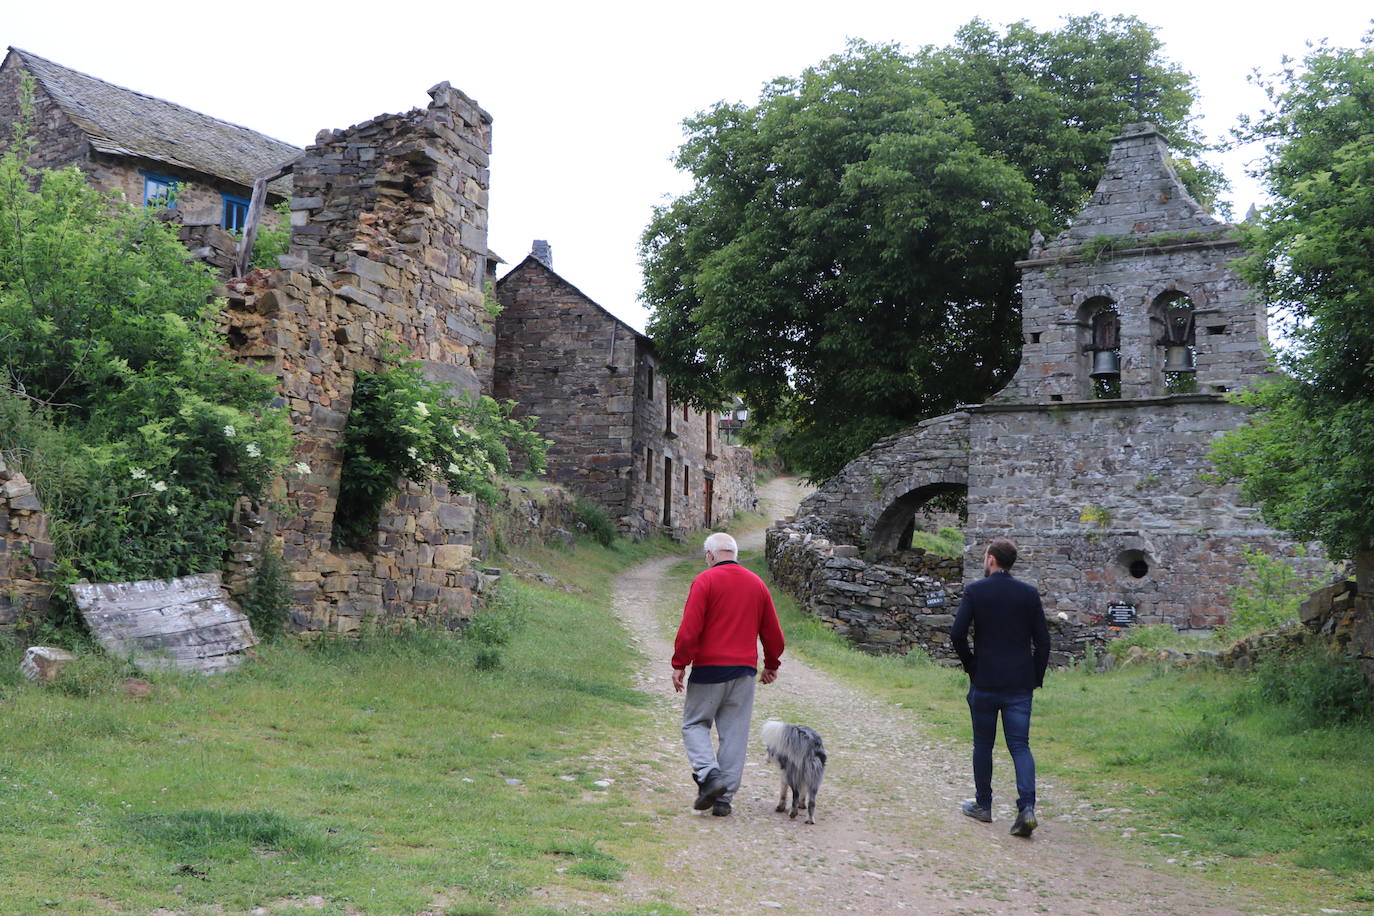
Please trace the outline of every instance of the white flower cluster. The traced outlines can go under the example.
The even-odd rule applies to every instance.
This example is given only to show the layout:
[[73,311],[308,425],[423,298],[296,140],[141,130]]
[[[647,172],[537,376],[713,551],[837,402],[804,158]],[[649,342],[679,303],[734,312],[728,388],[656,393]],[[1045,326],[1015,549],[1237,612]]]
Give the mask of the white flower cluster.
[[255,443],[249,443],[245,449],[247,455],[251,458],[256,458],[261,457],[262,452],[259,446]]
[[226,438],[234,438],[236,435],[236,428],[232,425],[227,425],[223,427],[223,433]]

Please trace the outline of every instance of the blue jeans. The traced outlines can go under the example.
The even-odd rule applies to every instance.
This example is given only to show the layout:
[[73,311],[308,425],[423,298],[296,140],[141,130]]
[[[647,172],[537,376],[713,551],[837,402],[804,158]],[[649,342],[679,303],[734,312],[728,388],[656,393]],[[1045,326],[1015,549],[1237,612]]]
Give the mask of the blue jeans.
[[972,719],[973,743],[972,760],[977,804],[990,808],[992,799],[991,779],[993,766],[992,750],[996,740],[997,717],[1001,714],[1004,738],[1013,761],[1018,795],[1017,810],[1036,805],[1035,764],[1029,745],[1030,723],[1033,691],[1019,688],[983,688],[971,687],[967,697]]

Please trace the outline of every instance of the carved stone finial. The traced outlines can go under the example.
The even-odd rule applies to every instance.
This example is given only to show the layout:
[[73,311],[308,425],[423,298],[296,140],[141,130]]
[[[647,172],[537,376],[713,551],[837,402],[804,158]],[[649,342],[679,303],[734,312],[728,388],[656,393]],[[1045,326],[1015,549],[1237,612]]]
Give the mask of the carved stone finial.
[[1030,256],[1035,257],[1039,256],[1043,249],[1045,238],[1038,228],[1034,230],[1030,240]]

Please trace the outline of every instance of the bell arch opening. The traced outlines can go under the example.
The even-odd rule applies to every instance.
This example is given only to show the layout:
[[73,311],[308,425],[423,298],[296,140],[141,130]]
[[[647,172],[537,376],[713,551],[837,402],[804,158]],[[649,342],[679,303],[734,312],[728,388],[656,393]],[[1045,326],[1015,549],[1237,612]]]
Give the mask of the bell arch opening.
[[870,558],[888,556],[912,549],[914,535],[921,522],[917,515],[923,514],[932,519],[931,525],[938,529],[941,515],[957,517],[960,527],[967,519],[967,485],[962,483],[936,482],[914,488],[901,495],[885,508],[878,518],[869,537],[866,555]]

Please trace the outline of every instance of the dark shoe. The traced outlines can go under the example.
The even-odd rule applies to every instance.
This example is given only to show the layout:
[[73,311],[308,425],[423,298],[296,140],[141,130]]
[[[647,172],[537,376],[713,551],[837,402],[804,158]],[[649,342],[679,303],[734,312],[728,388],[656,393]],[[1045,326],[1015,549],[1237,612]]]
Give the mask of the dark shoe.
[[1039,824],[1033,807],[1027,807],[1020,810],[1010,831],[1011,835],[1021,837],[1029,837]]
[[712,807],[712,816],[722,817],[730,815],[732,810],[732,805],[728,802],[717,800]]
[[980,805],[974,800],[962,802],[961,809],[964,814],[976,820],[989,823],[993,821],[991,809],[985,806]]
[[700,787],[699,792],[693,806],[695,810],[703,811],[709,809],[718,798],[727,791],[728,785],[722,773],[717,769],[712,769],[699,783]]

